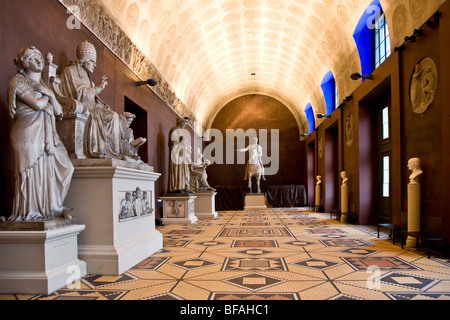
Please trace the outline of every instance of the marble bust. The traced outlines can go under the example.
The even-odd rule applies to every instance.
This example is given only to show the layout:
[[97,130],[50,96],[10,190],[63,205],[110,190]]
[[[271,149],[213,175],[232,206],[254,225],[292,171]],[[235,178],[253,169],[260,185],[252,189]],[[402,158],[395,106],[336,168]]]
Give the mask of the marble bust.
[[316,181],[316,186],[320,186],[322,183],[322,178],[319,174],[316,178],[317,182]]
[[34,47],[20,49],[14,62],[17,66],[17,73],[11,80],[8,87],[8,101],[10,114],[14,121],[10,135],[15,158],[15,193],[12,216],[8,220],[13,221],[49,221],[70,216],[63,204],[70,186],[74,168],[66,150],[56,130],[56,120],[62,120],[62,108],[52,91],[43,83],[42,76],[44,64],[44,58],[40,51]]
[[411,158],[408,162],[408,169],[412,171],[411,175],[409,177],[411,183],[418,183],[418,179],[421,174],[423,174],[423,172],[421,168],[421,162],[419,158]]
[[342,181],[342,185],[347,185],[348,181],[348,179],[346,171],[342,171],[341,174]]

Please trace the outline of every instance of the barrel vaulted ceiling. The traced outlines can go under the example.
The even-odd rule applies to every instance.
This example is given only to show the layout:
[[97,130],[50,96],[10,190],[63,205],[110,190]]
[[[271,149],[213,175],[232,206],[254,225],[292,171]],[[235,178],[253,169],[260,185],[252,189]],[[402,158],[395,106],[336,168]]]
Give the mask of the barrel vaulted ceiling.
[[[353,34],[361,17],[373,0],[98,0],[133,42],[149,59],[158,71],[171,86],[180,100],[191,109],[204,128],[209,128],[215,116],[227,102],[246,94],[263,94],[276,98],[287,106],[296,118],[302,132],[308,132],[308,126],[304,110],[307,104],[311,103],[316,113],[327,113],[321,86],[321,82],[328,71],[332,71],[335,77],[341,102],[354,91],[361,82],[350,80],[350,74],[361,71],[360,60]],[[420,27],[438,8],[446,0],[380,0],[386,16],[391,36],[391,48],[403,43],[405,36],[411,35],[414,29]]]

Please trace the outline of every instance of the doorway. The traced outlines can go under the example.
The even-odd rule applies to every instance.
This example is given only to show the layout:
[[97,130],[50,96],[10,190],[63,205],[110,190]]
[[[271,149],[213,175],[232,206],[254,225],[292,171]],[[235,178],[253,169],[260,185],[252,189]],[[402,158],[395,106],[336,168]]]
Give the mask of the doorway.
[[137,116],[132,123],[130,127],[133,131],[135,139],[141,137],[147,139],[147,142],[141,146],[138,150],[138,154],[141,158],[144,163],[148,163],[148,147],[149,141],[148,141],[147,118],[147,111],[142,108],[131,100],[125,96],[124,112],[129,112]]

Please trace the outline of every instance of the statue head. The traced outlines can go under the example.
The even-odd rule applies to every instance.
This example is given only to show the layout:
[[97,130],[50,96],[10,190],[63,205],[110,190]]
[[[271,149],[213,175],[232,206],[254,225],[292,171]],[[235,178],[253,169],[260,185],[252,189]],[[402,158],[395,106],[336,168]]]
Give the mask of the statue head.
[[33,71],[38,72],[42,72],[44,65],[44,60],[42,55],[40,51],[34,46],[24,48],[20,49],[14,61],[17,67],[18,72],[22,72],[27,69],[31,69]]
[[132,125],[131,124],[136,117],[137,116],[129,112],[125,112],[122,114],[125,119],[127,120],[128,124],[128,125]]
[[258,142],[258,138],[254,137],[252,140],[253,144],[257,144]]
[[408,169],[412,171],[419,169],[420,169],[421,165],[421,162],[419,158],[411,158],[408,162]]
[[89,73],[93,73],[97,65],[96,66],[97,56],[97,52],[95,46],[88,42],[89,41],[83,41],[77,48],[77,58],[78,60],[81,64]]

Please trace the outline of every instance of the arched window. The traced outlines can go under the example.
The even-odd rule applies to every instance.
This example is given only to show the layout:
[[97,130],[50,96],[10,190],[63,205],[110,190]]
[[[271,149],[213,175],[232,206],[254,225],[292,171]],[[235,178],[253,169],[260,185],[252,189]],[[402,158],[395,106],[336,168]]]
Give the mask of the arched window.
[[308,103],[307,107],[306,105],[305,111],[308,123],[309,129],[309,134],[311,134],[315,129],[315,117],[313,109],[311,103]]
[[324,95],[326,103],[327,113],[329,115],[335,110],[338,105],[337,87],[336,84],[332,71],[329,71],[325,76],[323,80],[321,85]]
[[362,73],[365,74],[371,74],[391,53],[390,38],[384,13],[379,0],[374,0],[362,16],[356,28],[353,36],[357,46],[361,61]]

